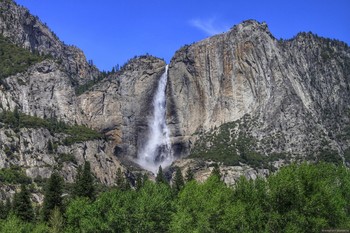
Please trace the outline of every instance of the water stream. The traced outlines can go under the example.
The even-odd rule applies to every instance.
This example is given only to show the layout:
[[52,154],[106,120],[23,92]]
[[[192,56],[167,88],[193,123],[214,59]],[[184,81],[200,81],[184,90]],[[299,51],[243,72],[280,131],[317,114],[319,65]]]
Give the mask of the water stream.
[[163,166],[161,167],[164,168],[170,165],[174,161],[169,135],[169,130],[166,124],[166,97],[165,90],[166,92],[167,77],[168,67],[167,65],[165,71],[161,76],[153,101],[153,114],[151,119],[148,123],[148,128],[149,130],[147,140],[145,145],[139,152],[138,156],[137,163],[145,169],[155,173],[158,171],[159,166]]

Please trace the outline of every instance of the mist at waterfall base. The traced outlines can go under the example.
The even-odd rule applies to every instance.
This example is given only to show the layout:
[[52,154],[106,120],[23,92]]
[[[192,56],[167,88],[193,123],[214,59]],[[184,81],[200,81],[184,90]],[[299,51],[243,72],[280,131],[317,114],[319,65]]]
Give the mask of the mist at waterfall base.
[[155,175],[161,165],[163,169],[168,166],[172,163],[174,159],[169,136],[169,130],[166,124],[166,93],[165,95],[167,80],[167,76],[168,66],[166,66],[165,71],[162,75],[159,81],[157,89],[153,99],[153,114],[151,119],[148,123],[148,131],[147,140],[143,148],[139,149],[138,157],[136,161],[141,167],[152,172],[153,172]]

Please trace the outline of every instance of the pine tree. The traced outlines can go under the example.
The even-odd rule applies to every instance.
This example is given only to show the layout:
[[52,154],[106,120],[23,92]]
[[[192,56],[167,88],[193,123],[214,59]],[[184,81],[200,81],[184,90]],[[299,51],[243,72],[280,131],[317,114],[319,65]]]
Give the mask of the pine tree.
[[194,180],[194,175],[193,170],[189,167],[186,172],[186,177],[185,175],[186,181],[186,182],[190,182],[190,181]]
[[14,126],[16,130],[18,130],[20,126],[20,115],[17,105],[14,110],[14,115],[15,121]]
[[168,184],[167,180],[163,173],[162,167],[160,165],[159,168],[156,178],[156,183],[160,184],[158,183]]
[[139,191],[143,186],[142,174],[140,173],[138,173],[136,177],[136,191]]
[[50,141],[49,139],[47,148],[49,153],[52,153],[54,149],[53,148],[53,144],[51,140]]
[[87,197],[92,200],[93,199],[94,199],[95,194],[95,190],[93,176],[92,176],[90,163],[87,160],[84,165],[83,169],[79,166],[73,193],[75,195],[73,196],[83,197]]
[[49,221],[51,228],[51,233],[58,233],[62,232],[64,225],[64,220],[62,215],[60,211],[56,206],[52,211],[50,217]]
[[172,187],[175,193],[177,194],[184,186],[184,181],[182,173],[180,168],[178,167],[176,167],[176,171]]
[[62,211],[63,209],[63,202],[62,198],[63,186],[63,181],[59,174],[55,172],[54,172],[49,179],[47,184],[46,187],[44,198],[43,209],[42,214],[43,212],[43,218],[46,222],[48,220],[50,215],[51,215],[52,210],[56,207]]
[[211,176],[216,176],[220,181],[221,179],[221,174],[220,170],[219,165],[215,163],[214,166],[214,167],[211,173]]
[[119,189],[124,190],[122,191],[129,190],[130,188],[130,186],[126,179],[125,180],[125,176],[124,174],[121,170],[121,168],[118,168],[116,176],[116,184]]
[[21,186],[21,190],[19,193],[15,193],[14,199],[13,202],[13,210],[16,216],[23,220],[24,221],[32,221],[34,218],[34,213],[30,198],[30,193],[26,186],[22,184]]
[[6,203],[2,203],[4,202],[0,201],[0,219],[5,219],[7,218],[9,213],[11,209],[11,204],[9,200],[10,199],[6,199]]

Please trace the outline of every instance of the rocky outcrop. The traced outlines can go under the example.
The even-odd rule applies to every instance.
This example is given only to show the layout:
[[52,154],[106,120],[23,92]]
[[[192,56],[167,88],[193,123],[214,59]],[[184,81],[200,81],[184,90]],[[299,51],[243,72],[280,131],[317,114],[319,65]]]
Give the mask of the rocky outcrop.
[[83,84],[95,78],[100,74],[96,67],[88,63],[83,52],[75,46],[68,46],[61,42],[55,34],[44,24],[40,21],[38,17],[31,15],[27,9],[18,5],[12,1],[0,1],[0,34],[9,39],[14,43],[31,51],[44,55],[48,55],[59,60],[62,64],[65,70],[76,84]]
[[66,122],[82,124],[82,120],[81,113],[78,108],[77,103],[77,98],[75,95],[75,90],[72,84],[69,76],[65,71],[61,69],[62,67],[53,60],[48,59],[31,67],[25,72],[9,77],[2,81],[4,83],[0,88],[0,102],[5,110],[13,110],[17,107],[22,112],[29,115],[44,118],[56,118]]
[[[256,125],[249,129],[251,135],[255,138],[258,146],[257,150],[265,156],[275,152],[286,153],[293,157],[298,156],[309,156],[320,150],[330,150],[338,152],[342,155],[349,145],[349,135],[342,137],[345,128],[349,126],[350,92],[349,88],[350,74],[350,48],[344,43],[319,37],[310,33],[301,33],[291,40],[279,41],[274,38],[269,31],[266,24],[250,20],[242,23],[232,28],[229,32],[214,36],[189,46],[185,46],[177,51],[170,64],[169,70],[168,97],[168,120],[172,133],[174,142],[186,148],[192,148],[199,135],[225,123],[238,120],[248,114]],[[191,150],[183,150],[185,154],[189,154]]]
[[[134,59],[129,63],[115,76],[107,78],[102,81],[91,90],[81,95],[77,96],[67,73],[55,62],[51,60],[46,60],[33,66],[25,72],[4,79],[0,88],[0,109],[13,111],[16,109],[28,115],[44,118],[61,120],[70,124],[84,124],[104,133],[112,140],[106,141],[90,141],[69,147],[59,147],[57,154],[71,155],[80,163],[86,160],[90,161],[95,175],[102,183],[113,184],[119,162],[116,161],[116,155],[120,157],[136,157],[138,145],[142,145],[147,128],[147,117],[149,116],[152,97],[158,79],[164,71],[165,67],[164,61],[150,56],[145,56]],[[49,131],[44,129],[40,130],[21,129],[25,131],[14,137],[9,137],[3,132],[0,140],[3,146],[0,150],[0,168],[8,167],[12,165],[23,167],[28,175],[33,178],[39,176],[44,178],[50,175],[57,163],[52,155],[47,154],[47,140],[58,141],[50,136]],[[69,163],[63,165],[62,174],[68,182],[72,182],[76,172],[76,164]],[[16,160],[8,159],[4,153],[6,144],[10,148],[19,148],[14,153]]]
[[152,97],[158,83],[158,81],[165,69],[165,62],[157,58],[149,56],[142,56],[132,60],[120,71],[116,77],[112,77],[103,81],[92,89],[94,90],[85,93],[78,98],[80,108],[84,116],[84,121],[92,127],[101,130],[112,137],[116,145],[115,150],[115,154],[120,157],[129,157],[134,158],[137,156],[138,148],[141,148],[146,139],[147,127],[148,120],[151,115]]
[[[54,170],[58,170],[67,182],[73,182],[76,175],[78,166],[84,164],[85,161],[89,161],[92,167],[92,171],[97,179],[102,183],[109,184],[114,184],[116,172],[121,165],[113,155],[108,153],[113,150],[111,142],[100,140],[88,141],[67,146],[60,143],[65,136],[62,134],[52,134],[49,130],[41,128],[39,129],[22,128],[17,132],[11,129],[2,128],[0,131],[0,140],[1,144],[0,151],[0,168],[19,167],[24,168],[25,174],[32,179],[42,179],[49,178],[51,174]],[[57,143],[54,150],[49,149],[49,142]]]
[[[228,166],[219,163],[219,168],[221,175],[221,180],[228,185],[232,186],[243,176],[249,179],[255,179],[259,177],[262,178],[266,178],[271,172],[267,169],[255,169],[248,166]],[[214,163],[210,161],[205,161],[193,159],[179,159],[174,162],[172,166],[180,168],[182,174],[185,178],[189,168],[193,174],[195,179],[200,182],[203,182],[208,179],[211,174],[214,168]]]

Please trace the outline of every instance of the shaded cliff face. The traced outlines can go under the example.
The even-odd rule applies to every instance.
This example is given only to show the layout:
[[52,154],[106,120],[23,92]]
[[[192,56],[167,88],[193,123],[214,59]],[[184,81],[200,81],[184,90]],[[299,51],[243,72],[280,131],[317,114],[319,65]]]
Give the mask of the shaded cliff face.
[[[206,133],[215,131],[216,127],[228,122],[239,121],[245,117],[250,119],[246,125],[239,124],[229,132],[231,140],[239,137],[240,133],[247,133],[254,141],[254,150],[264,155],[269,155],[273,153],[285,153],[292,157],[299,156],[309,156],[323,150],[335,151],[343,156],[349,144],[349,136],[347,132],[349,125],[350,93],[349,89],[350,73],[350,49],[345,43],[324,39],[308,33],[302,33],[287,41],[278,41],[269,32],[266,24],[250,20],[237,25],[228,32],[204,40],[189,46],[184,47],[177,51],[170,64],[169,70],[168,97],[168,120],[172,133],[174,142],[186,148],[194,149],[195,142]],[[191,150],[181,150],[185,155],[191,153]],[[204,146],[210,150],[210,141]]]
[[94,128],[104,132],[114,140],[115,144],[114,154],[119,157],[129,157],[134,158],[137,156],[138,148],[142,147],[146,140],[147,134],[147,125],[151,115],[152,99],[160,77],[165,69],[165,63],[163,60],[149,56],[143,56],[132,60],[115,76],[102,81],[91,90],[78,97],[78,103],[84,116],[82,121]]

